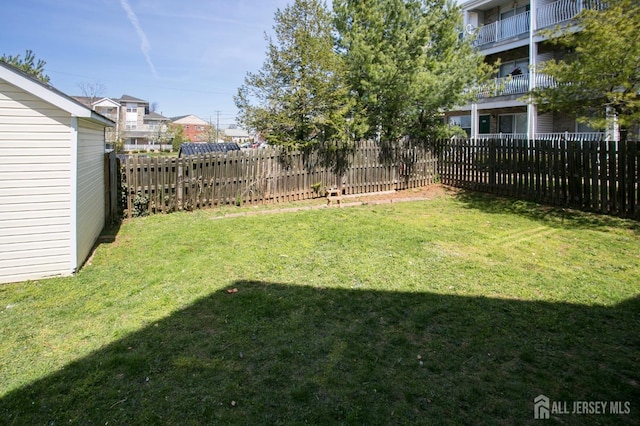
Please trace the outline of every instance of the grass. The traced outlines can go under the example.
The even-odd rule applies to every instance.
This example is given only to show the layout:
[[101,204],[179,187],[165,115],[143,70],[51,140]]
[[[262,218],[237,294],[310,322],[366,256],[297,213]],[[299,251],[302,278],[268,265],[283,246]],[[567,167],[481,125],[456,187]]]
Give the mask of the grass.
[[217,219],[215,210],[141,218],[123,223],[114,242],[100,245],[90,263],[75,277],[0,286],[0,378],[0,423],[7,424],[515,424],[533,423],[533,398],[543,393],[554,401],[631,401],[629,415],[551,415],[560,424],[638,424],[640,420],[640,229],[638,223],[609,217],[547,208],[536,204],[469,193],[426,201]]

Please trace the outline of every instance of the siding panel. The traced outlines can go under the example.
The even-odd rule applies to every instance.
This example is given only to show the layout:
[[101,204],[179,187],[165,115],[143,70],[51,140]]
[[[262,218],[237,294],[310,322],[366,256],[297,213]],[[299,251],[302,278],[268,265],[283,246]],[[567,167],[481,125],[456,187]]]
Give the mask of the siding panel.
[[105,197],[104,192],[105,188],[104,177],[104,154],[105,150],[104,135],[104,128],[86,120],[79,120],[78,127],[78,148],[77,219],[77,237],[78,241],[77,260],[79,267],[90,254],[96,240],[104,227],[105,220],[104,201]]
[[67,275],[71,273],[70,228],[70,118],[69,114],[0,79],[0,213],[0,245],[6,248],[0,252],[0,283],[39,278],[56,275]]

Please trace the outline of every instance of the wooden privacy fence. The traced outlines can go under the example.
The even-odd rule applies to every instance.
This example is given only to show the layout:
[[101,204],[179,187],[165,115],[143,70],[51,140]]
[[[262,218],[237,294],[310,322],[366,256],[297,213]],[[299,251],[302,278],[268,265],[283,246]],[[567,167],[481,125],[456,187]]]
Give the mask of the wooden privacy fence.
[[[229,204],[251,204],[284,202],[322,197],[327,188],[340,186],[339,178],[327,168],[311,165],[319,163],[314,156],[306,156],[299,152],[285,153],[277,148],[269,148],[206,154],[181,158],[128,156],[120,158],[125,209],[128,217],[146,214],[206,208]],[[350,157],[350,165],[342,177],[342,193],[346,195],[420,187],[434,182],[436,162],[430,151],[416,147],[395,150],[391,156],[397,161],[381,158],[381,151],[374,142],[361,143]]]
[[640,196],[638,183],[640,160],[637,140],[616,142],[599,139],[587,140],[557,138],[548,140],[502,139],[477,140],[471,139],[456,139],[437,142],[436,147],[438,154],[438,172],[442,183],[458,187],[487,192],[499,195],[513,196],[549,204],[626,217],[640,218]]

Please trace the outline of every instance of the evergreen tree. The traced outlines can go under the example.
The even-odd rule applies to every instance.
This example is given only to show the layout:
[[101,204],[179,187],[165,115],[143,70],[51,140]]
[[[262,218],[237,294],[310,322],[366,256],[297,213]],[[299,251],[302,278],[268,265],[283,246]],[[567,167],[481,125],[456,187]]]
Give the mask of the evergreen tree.
[[275,39],[267,36],[268,47],[266,59],[260,71],[248,74],[235,99],[239,112],[239,120],[245,128],[262,133],[268,143],[292,149],[302,149],[308,151],[322,151],[324,158],[336,168],[340,170],[339,160],[345,155],[336,155],[350,149],[355,122],[348,119],[347,114],[352,108],[347,87],[344,83],[341,59],[334,51],[334,39],[332,33],[332,16],[325,4],[317,0],[295,0],[293,4],[275,13]]
[[48,84],[50,80],[49,76],[45,74],[44,69],[46,62],[40,58],[36,63],[35,56],[31,50],[27,50],[24,59],[21,58],[19,54],[14,56],[4,54],[0,57],[0,61],[10,64],[31,75],[43,82]]
[[347,80],[357,103],[353,111],[366,125],[362,137],[373,138],[393,145],[408,136],[412,140],[424,140],[431,136],[442,136],[446,128],[442,119],[442,112],[468,100],[470,92],[464,90],[474,85],[489,75],[490,69],[474,51],[469,41],[461,37],[462,16],[458,7],[448,0],[335,0],[334,5],[339,51],[347,65]]

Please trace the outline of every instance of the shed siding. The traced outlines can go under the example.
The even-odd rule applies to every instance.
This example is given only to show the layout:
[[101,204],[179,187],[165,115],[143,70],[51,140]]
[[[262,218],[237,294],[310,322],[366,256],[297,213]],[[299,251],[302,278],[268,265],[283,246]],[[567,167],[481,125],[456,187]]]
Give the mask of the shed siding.
[[70,228],[70,187],[71,179],[69,114],[12,85],[0,80],[0,283],[26,280],[58,275],[67,275],[71,273]]
[[102,230],[105,222],[104,199],[105,184],[104,179],[104,154],[105,150],[104,127],[85,120],[79,120],[78,133],[77,212],[77,242],[78,246],[77,255],[77,265],[81,266],[91,251],[95,242]]

